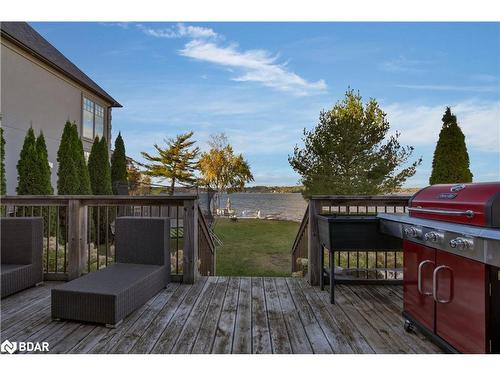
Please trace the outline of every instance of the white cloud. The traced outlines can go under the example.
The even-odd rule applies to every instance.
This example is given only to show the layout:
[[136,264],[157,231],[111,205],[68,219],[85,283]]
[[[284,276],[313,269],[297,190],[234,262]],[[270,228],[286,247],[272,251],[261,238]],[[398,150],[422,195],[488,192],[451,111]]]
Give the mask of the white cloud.
[[471,77],[471,78],[478,81],[489,82],[500,82],[500,77],[490,74],[476,74]]
[[128,29],[129,29],[130,24],[127,22],[101,22],[100,25],[108,27],[118,27],[125,30]]
[[467,86],[445,85],[409,84],[399,84],[395,87],[410,89],[420,90],[439,91],[453,91],[476,92],[498,92],[499,88],[500,87],[492,85],[490,86]]
[[201,40],[196,39],[187,43],[182,50],[178,51],[180,55],[202,61],[241,71],[241,75],[237,76],[232,80],[244,82],[257,82],[267,87],[270,87],[282,91],[289,92],[301,96],[325,92],[327,87],[323,79],[316,82],[310,82],[287,69],[286,64],[278,64],[278,56],[274,56],[265,50],[253,50],[241,51],[236,44],[231,44],[225,47],[211,41]]
[[265,126],[259,129],[244,130],[236,127],[225,129],[225,133],[238,152],[241,152],[245,155],[256,155],[260,156],[281,154],[285,161],[287,155],[292,152],[295,144],[299,142],[302,135],[302,129],[298,127],[290,128],[289,126],[278,124],[280,125]]
[[147,26],[143,24],[137,24],[137,27],[147,35],[159,38],[165,38],[169,39],[180,38],[187,38],[206,39],[215,38],[219,36],[213,29],[205,27],[188,25],[188,26],[181,23],[174,26],[165,28],[155,28]]
[[[452,111],[457,117],[458,122],[466,137],[467,145],[479,151],[490,152],[500,152],[500,101],[484,102],[470,100],[460,102],[452,107]],[[432,106],[418,105],[411,103],[396,103],[383,106],[393,130],[400,130],[402,143],[418,146],[423,145],[434,145],[437,140],[442,124],[441,120],[446,104]]]
[[380,67],[383,70],[390,72],[413,73],[420,73],[425,71],[427,65],[431,63],[430,61],[422,60],[410,59],[400,56],[398,58],[386,61],[381,64]]
[[179,55],[201,61],[210,63],[224,67],[227,71],[232,73],[236,71],[239,75],[232,78],[233,81],[244,82],[255,82],[267,87],[286,92],[299,96],[303,96],[326,92],[327,86],[324,80],[313,82],[308,81],[287,68],[287,63],[278,63],[278,55],[273,55],[269,51],[258,49],[242,51],[237,44],[233,43],[225,46],[221,44],[223,37],[210,28],[198,26],[186,25],[180,23],[174,26],[162,28],[157,28],[142,24],[136,24],[137,28],[147,35],[154,37],[171,39],[178,38],[186,38],[190,40],[178,51]]

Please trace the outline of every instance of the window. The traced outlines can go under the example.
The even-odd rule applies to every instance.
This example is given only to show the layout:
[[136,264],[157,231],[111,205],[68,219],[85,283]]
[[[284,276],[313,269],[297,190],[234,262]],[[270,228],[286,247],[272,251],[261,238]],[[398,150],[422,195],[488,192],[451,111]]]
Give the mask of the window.
[[84,99],[83,112],[83,126],[82,133],[83,137],[91,139],[94,139],[94,129],[93,131],[94,126],[93,121],[94,123],[94,103],[88,99]]
[[95,136],[103,137],[104,127],[104,108],[96,104],[95,105]]
[[84,98],[83,103],[83,115],[82,134],[84,138],[91,139],[93,140],[96,136],[101,137],[104,135],[105,108],[86,98]]

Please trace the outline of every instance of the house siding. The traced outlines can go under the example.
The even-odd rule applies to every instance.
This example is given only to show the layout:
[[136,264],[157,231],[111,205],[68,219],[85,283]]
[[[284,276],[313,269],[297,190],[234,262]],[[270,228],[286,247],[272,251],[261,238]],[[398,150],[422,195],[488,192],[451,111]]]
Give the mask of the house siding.
[[[16,194],[17,178],[17,165],[26,132],[32,126],[36,134],[43,130],[47,145],[49,161],[52,165],[51,181],[55,191],[57,182],[57,152],[64,125],[67,120],[77,123],[81,135],[82,111],[82,100],[84,96],[95,101],[106,108],[110,114],[110,104],[102,101],[74,82],[27,54],[21,49],[2,39],[1,52],[1,103],[2,125],[6,142],[5,149],[5,160],[7,187],[7,194]],[[105,121],[105,133],[109,145],[110,139],[110,122]],[[84,140],[84,150],[89,152],[93,142]]]

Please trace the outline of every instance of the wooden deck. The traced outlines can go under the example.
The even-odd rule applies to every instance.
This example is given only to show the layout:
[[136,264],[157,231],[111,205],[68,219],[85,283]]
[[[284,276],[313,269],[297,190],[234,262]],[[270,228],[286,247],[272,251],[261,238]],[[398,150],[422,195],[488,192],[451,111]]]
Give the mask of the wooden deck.
[[1,301],[1,341],[48,341],[51,353],[437,353],[439,349],[419,334],[404,332],[402,314],[402,288],[398,286],[366,285],[339,285],[336,290],[337,305],[328,303],[328,293],[309,286],[301,279],[287,278],[205,277],[193,285],[173,283],[126,319],[114,330],[99,325],[70,322],[52,322],[50,316],[50,288],[56,283],[48,281],[42,286],[23,291]]

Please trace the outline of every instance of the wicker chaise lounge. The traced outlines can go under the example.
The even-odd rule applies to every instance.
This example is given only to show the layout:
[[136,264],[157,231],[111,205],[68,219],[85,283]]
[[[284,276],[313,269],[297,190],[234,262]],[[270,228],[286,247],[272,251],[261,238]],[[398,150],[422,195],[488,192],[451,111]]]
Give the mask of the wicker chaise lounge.
[[86,275],[52,289],[51,293],[51,310],[53,319],[64,319],[106,324],[111,327],[118,325],[125,317],[141,306],[168,284],[170,276],[170,262],[169,245],[170,237],[169,218],[120,217],[116,219],[115,254],[115,263],[103,269]]
[[1,297],[3,298],[17,292],[36,285],[43,282],[42,260],[43,246],[43,219],[31,217],[6,217],[1,219],[1,270]]

